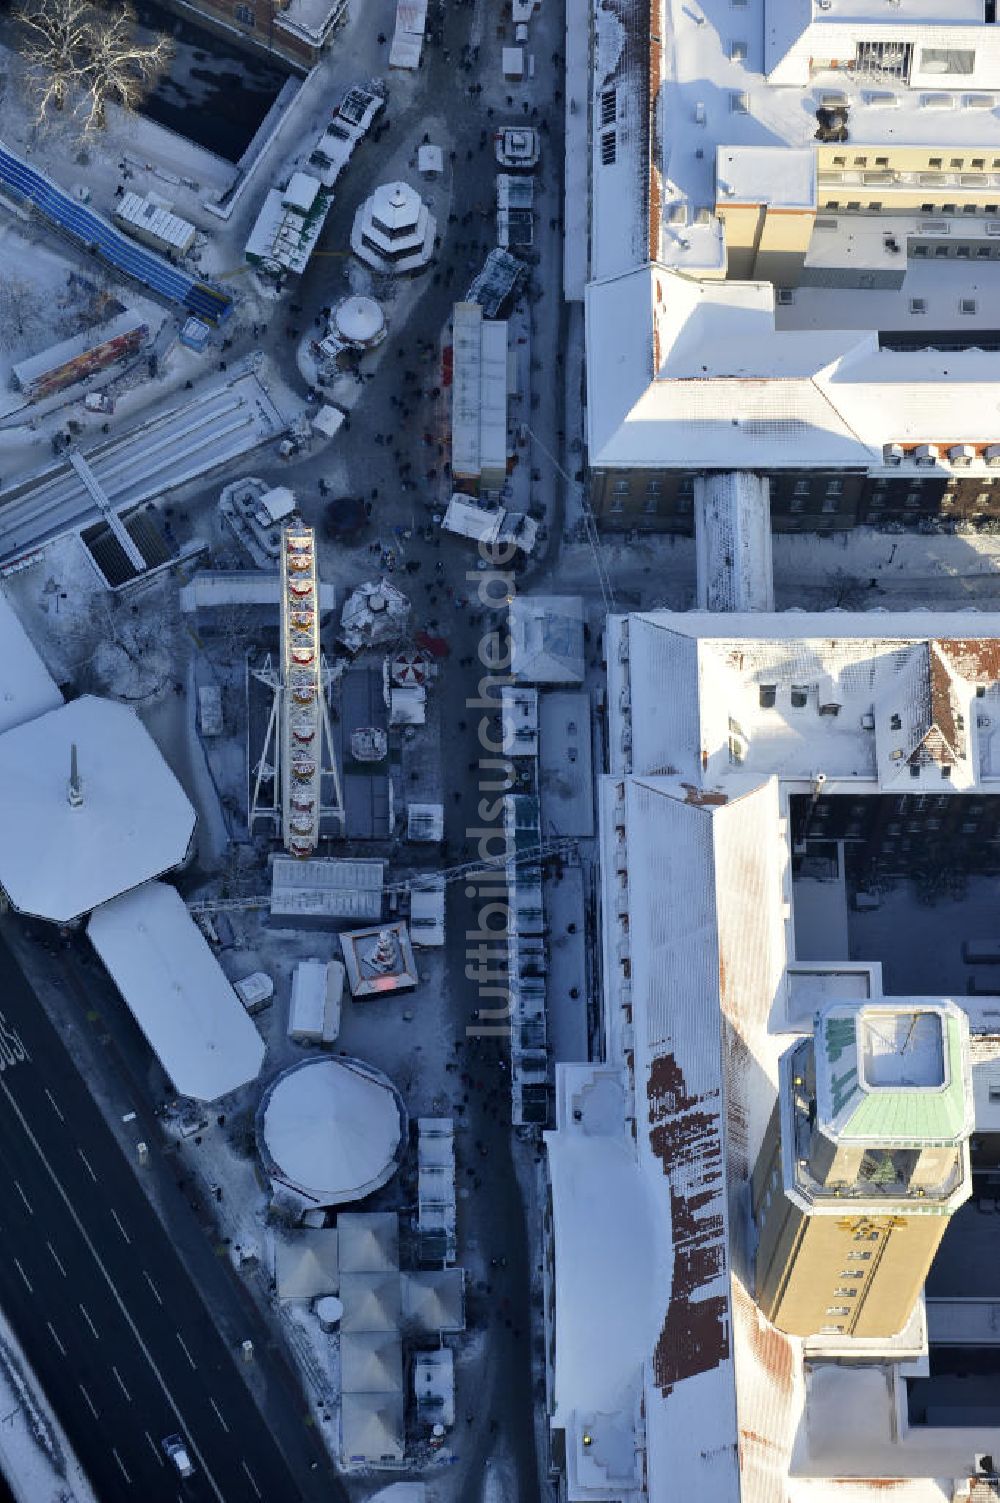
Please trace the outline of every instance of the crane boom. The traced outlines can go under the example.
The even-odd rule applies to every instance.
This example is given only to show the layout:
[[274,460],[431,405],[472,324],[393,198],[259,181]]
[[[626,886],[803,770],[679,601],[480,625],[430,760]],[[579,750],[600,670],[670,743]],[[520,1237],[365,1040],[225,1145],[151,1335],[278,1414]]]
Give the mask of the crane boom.
[[[509,866],[518,867],[547,859],[556,854],[571,854],[576,851],[578,842],[570,837],[542,841],[511,856],[501,856],[463,863],[433,871],[421,870],[411,872],[407,877],[385,886],[383,892],[401,894],[416,886],[431,886],[442,880],[446,885],[482,872],[502,870]],[[271,899],[265,895],[257,894],[244,897],[198,901],[187,904],[191,915],[269,908]]]

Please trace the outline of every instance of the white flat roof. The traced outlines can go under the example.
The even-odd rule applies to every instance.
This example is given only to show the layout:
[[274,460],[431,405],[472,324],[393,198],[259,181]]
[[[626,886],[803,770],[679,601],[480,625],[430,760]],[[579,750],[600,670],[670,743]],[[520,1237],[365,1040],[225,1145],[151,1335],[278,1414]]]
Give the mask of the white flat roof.
[[720,146],[717,151],[717,192],[720,200],[733,203],[766,203],[770,206],[801,209],[816,209],[816,155],[811,148],[793,148],[781,146]]
[[115,210],[115,220],[144,230],[163,242],[183,251],[188,249],[195,236],[195,226],[172,212],[165,206],[149,196],[145,197],[133,191],[128,191],[123,196]]
[[211,1102],[256,1078],[264,1058],[264,1043],[175,888],[159,882],[150,882],[96,909],[88,925],[88,936],[179,1094]]
[[[133,708],[87,695],[0,735],[0,882],[18,911],[65,924],[126,891],[179,865],[185,858],[195,823],[195,813],[186,795]],[[83,802],[72,808],[67,795],[73,745],[77,750]]]
[[12,366],[12,373],[22,388],[28,388],[40,377],[57,370],[87,351],[95,349],[134,330],[147,330],[146,320],[133,311],[125,310],[107,322],[93,327],[30,356]]
[[305,213],[309,211],[321,186],[318,179],[301,171],[296,171],[292,175],[283,194],[284,203]]

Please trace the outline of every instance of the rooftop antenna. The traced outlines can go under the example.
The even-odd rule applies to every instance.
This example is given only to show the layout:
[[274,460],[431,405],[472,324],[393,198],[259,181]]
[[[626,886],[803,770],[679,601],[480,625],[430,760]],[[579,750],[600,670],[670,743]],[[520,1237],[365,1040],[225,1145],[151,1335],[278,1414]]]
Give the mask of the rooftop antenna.
[[73,742],[71,746],[70,769],[70,775],[67,787],[67,799],[70,806],[74,808],[80,807],[83,802],[82,783],[79,775],[77,745]]

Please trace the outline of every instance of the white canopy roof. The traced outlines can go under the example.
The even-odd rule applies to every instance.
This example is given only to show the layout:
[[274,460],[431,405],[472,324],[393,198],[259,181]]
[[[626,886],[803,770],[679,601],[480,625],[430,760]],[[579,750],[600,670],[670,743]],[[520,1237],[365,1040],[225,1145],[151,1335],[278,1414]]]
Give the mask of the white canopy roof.
[[87,933],[147,1039],[180,1094],[209,1102],[256,1078],[264,1058],[264,1043],[175,888],[152,881],[94,911]]
[[[0,735],[0,882],[19,911],[65,924],[116,896],[179,865],[184,860],[195,824],[194,809],[133,708],[87,695]],[[76,807],[67,797],[73,745],[77,750],[82,800]]]
[[319,1203],[331,1205],[359,1199],[385,1183],[396,1168],[396,1156],[405,1123],[402,1104],[390,1080],[357,1060],[320,1058],[297,1065],[276,1080],[263,1104],[262,1139],[271,1175]]

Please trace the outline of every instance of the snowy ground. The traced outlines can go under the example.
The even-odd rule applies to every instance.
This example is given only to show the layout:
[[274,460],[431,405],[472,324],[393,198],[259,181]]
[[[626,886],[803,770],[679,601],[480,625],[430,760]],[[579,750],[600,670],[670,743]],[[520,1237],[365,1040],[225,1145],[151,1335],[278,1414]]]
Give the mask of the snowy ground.
[[19,1503],[98,1503],[75,1458],[65,1436],[32,1372],[26,1356],[2,1312],[0,1310],[0,1469]]

